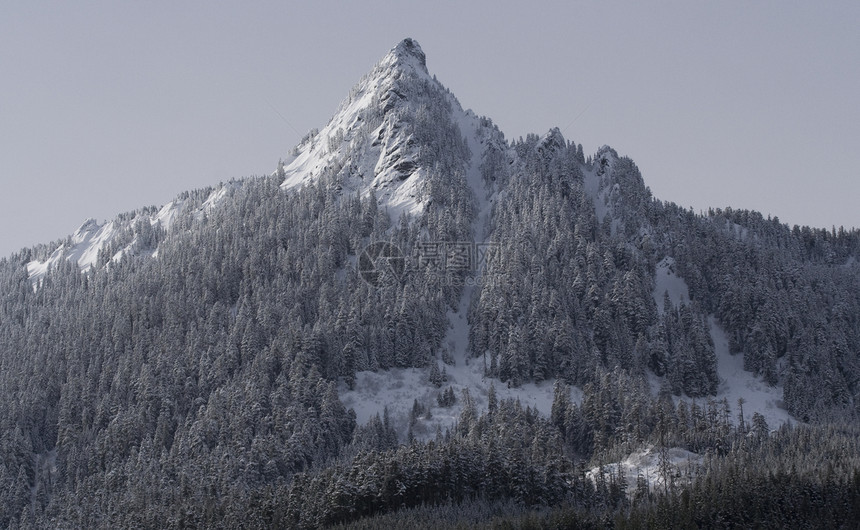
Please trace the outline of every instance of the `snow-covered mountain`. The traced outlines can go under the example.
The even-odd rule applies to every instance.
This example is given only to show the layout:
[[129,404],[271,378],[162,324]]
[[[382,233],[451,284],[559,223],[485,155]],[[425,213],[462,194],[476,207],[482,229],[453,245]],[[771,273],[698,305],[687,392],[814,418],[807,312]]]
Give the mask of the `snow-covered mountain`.
[[[632,163],[605,145],[587,162],[580,146],[571,145],[556,128],[534,139],[526,151],[507,142],[490,120],[463,109],[456,97],[429,73],[424,52],[413,39],[404,39],[355,85],[326,126],[307,135],[279,165],[275,175],[282,180],[280,187],[288,193],[322,182],[341,196],[375,200],[395,224],[404,214],[415,220],[432,208],[434,193],[470,194],[472,239],[479,241],[492,237],[493,206],[510,192],[507,188],[511,175],[532,171],[534,160],[580,167],[582,191],[592,205],[596,224],[606,226],[611,234],[625,233],[631,238],[658,239],[653,226],[641,213],[650,196]],[[25,266],[35,289],[50,271],[65,260],[88,272],[128,257],[158,258],[158,243],[170,235],[176,219],[187,218],[190,223],[182,223],[185,230],[217,208],[242,183],[238,181],[194,194],[184,194],[159,209],[141,210],[101,224],[90,218],[71,236],[54,247],[43,248]],[[718,371],[722,377],[718,396],[745,397],[750,412],[762,412],[773,425],[789,418],[779,403],[780,388],[773,388],[736,365],[735,358],[729,355],[726,334],[711,316],[711,340],[718,345]],[[461,364],[448,370],[458,389],[471,389],[478,404],[485,404],[489,385],[482,369],[468,368],[470,329],[466,312],[478,292],[474,286],[463,289],[459,300],[447,315],[449,330],[444,344]],[[376,382],[371,386],[382,394],[374,395],[362,387],[344,393],[345,401],[359,410],[365,419],[387,407],[404,414],[410,409],[415,392],[387,393],[375,374],[369,372],[358,379]],[[686,282],[669,269],[674,260],[667,254],[654,271],[653,299],[660,312],[663,292],[667,290],[676,306],[691,302]],[[515,396],[548,414],[552,393],[552,381],[531,390],[518,386],[501,394]],[[433,391],[420,371],[400,375],[429,396]],[[655,393],[660,386],[659,378],[651,380]],[[733,231],[747,229],[732,223]]]
[[[624,488],[641,502],[652,491],[686,487],[701,474],[727,485],[722,469],[750,471],[751,455],[804,455],[777,462],[779,472],[828,466],[840,473],[858,438],[837,422],[860,411],[860,233],[791,227],[749,211],[714,210],[702,215],[653,198],[634,162],[605,145],[589,156],[557,129],[508,142],[491,120],[466,109],[427,69],[427,58],[415,40],[401,41],[354,87],[326,126],[309,134],[271,174],[181,194],[161,208],[145,208],[104,223],[88,220],[72,236],[0,260],[0,483],[8,485],[0,511],[0,526],[47,527],[251,526],[320,527],[405,506],[437,505],[468,497],[519,506],[582,498],[585,506],[623,506]],[[826,451],[809,461],[808,441],[814,436]],[[820,418],[840,427],[816,431]],[[790,422],[807,429],[771,431]],[[769,468],[754,470],[762,477],[776,474]]]
[[327,125],[319,132],[310,134],[294,149],[292,160],[287,160],[278,170],[284,176],[283,189],[290,189],[320,178],[324,174],[332,176],[346,193],[366,193],[371,189],[376,191],[379,198],[396,213],[419,214],[426,198],[423,169],[419,161],[421,147],[416,140],[414,126],[420,100],[432,91],[438,91],[442,88],[428,73],[424,53],[416,42],[407,39],[394,48],[354,88]]
[[120,216],[113,220],[100,223],[95,219],[89,218],[70,236],[56,245],[41,248],[37,253],[43,255],[27,262],[26,267],[28,276],[35,289],[51,270],[66,262],[76,265],[84,273],[130,256],[157,257],[157,241],[153,239],[153,230],[167,236],[177,219],[187,215],[196,220],[215,209],[230,191],[241,185],[238,180],[225,184],[221,184],[210,191],[206,190],[204,194],[183,194],[158,209],[148,208]]
[[[283,178],[282,189],[291,190],[327,177],[344,196],[376,194],[380,207],[387,209],[393,222],[405,214],[416,217],[430,201],[430,175],[440,170],[433,167],[438,155],[448,147],[446,140],[461,144],[454,154],[460,171],[465,175],[486,218],[488,204],[486,191],[481,183],[480,166],[486,146],[491,143],[498,149],[504,149],[505,142],[500,132],[470,111],[465,111],[454,96],[429,74],[424,53],[413,39],[405,39],[390,51],[350,92],[328,124],[322,130],[310,132],[278,166],[277,174]],[[242,184],[235,182],[228,186],[221,185],[212,190],[204,200],[191,201],[186,197],[174,199],[156,212],[141,211],[102,223],[90,218],[71,236],[52,249],[49,255],[27,262],[28,273],[35,286],[62,259],[74,263],[84,272],[98,266],[100,253],[142,221],[169,233],[174,218],[190,212],[199,217],[217,206],[232,187]],[[136,251],[134,239],[108,257],[111,262]],[[434,136],[441,130],[448,138]],[[147,249],[150,255],[157,255],[154,249]]]
[[480,178],[480,166],[488,141],[503,146],[503,138],[499,132],[470,111],[464,111],[457,99],[428,72],[425,55],[418,43],[411,39],[405,39],[389,52],[350,92],[328,124],[320,131],[309,134],[280,166],[278,173],[284,177],[283,189],[291,189],[327,176],[346,194],[367,195],[372,190],[382,207],[388,208],[394,221],[402,214],[419,215],[430,199],[428,180],[435,170],[434,166],[447,142],[461,142],[466,149],[453,153],[481,205],[487,201]]
[[[375,195],[381,208],[387,208],[394,222],[403,214],[418,216],[430,202],[427,191],[435,175],[424,154],[439,149],[420,128],[451,131],[461,136],[469,151],[461,166],[476,206],[471,234],[479,241],[485,234],[493,205],[504,191],[504,183],[495,180],[518,170],[523,172],[527,157],[519,156],[489,120],[479,118],[471,111],[464,111],[457,99],[428,72],[425,55],[416,41],[407,38],[395,47],[353,89],[324,129],[307,136],[277,172],[285,179],[281,187],[288,190],[329,177],[334,187],[345,194]],[[405,433],[406,419],[417,396],[431,396],[436,392],[423,370],[411,369],[393,374],[359,373],[356,389],[340,389],[345,403],[355,408],[362,423],[387,409]],[[582,187],[594,206],[597,222],[607,222],[614,233],[627,223],[634,234],[649,235],[653,229],[645,219],[633,217],[620,188],[644,188],[644,183],[621,171],[623,177],[616,177],[615,167],[625,165],[614,149],[603,145],[594,156],[595,163],[584,171]],[[735,358],[729,355],[724,332],[715,321],[710,330],[719,351],[718,371],[723,378],[716,399],[744,397],[749,413],[762,413],[774,427],[791,418],[780,403],[781,388],[771,388],[752,374],[736,367]],[[446,369],[454,389],[469,390],[479,410],[486,408],[488,391],[493,382],[475,362],[470,367],[468,309],[476,289],[467,286],[457,307],[447,313],[449,329],[444,344],[457,361]],[[497,381],[499,396],[515,398],[549,415],[553,396],[553,381],[506,388]],[[559,156],[569,145],[557,127],[538,139],[533,150],[548,161]],[[659,308],[666,287],[687,290],[683,280],[657,267],[654,297]],[[450,426],[460,413],[459,405],[423,427],[426,434],[433,434],[432,425]],[[581,391],[571,389],[573,400],[581,401]],[[690,302],[688,294],[675,304]],[[434,108],[434,98],[445,103]],[[652,381],[656,394],[660,382]],[[582,159],[581,145],[577,154]]]
[[294,156],[278,170],[284,175],[283,188],[289,189],[320,178],[323,173],[333,176],[347,192],[377,190],[383,201],[395,209],[414,214],[419,213],[423,199],[423,169],[419,163],[420,147],[416,141],[413,127],[420,99],[431,91],[437,91],[442,88],[428,73],[424,52],[413,40],[405,40],[387,54],[351,91],[349,96],[322,131],[307,136],[294,150]]

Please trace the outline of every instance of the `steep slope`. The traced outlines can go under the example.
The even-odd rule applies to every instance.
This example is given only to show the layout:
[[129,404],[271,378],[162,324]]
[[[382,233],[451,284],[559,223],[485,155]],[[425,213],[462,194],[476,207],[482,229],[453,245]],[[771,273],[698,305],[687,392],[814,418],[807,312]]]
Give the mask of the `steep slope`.
[[169,234],[176,220],[185,217],[198,221],[221,203],[226,195],[241,184],[235,181],[214,188],[193,193],[185,193],[158,209],[146,208],[119,216],[113,220],[101,223],[94,219],[88,219],[69,237],[55,245],[42,246],[30,253],[37,256],[26,263],[27,273],[35,289],[49,272],[67,262],[74,265],[83,272],[88,272],[130,256],[157,257],[157,247],[161,240]]
[[354,88],[327,125],[319,132],[310,134],[294,149],[292,158],[281,165],[278,172],[284,178],[283,189],[290,189],[327,177],[332,178],[335,186],[346,194],[358,193],[365,196],[372,189],[383,205],[387,206],[394,221],[402,214],[419,215],[428,199],[426,182],[434,149],[432,136],[449,121],[452,110],[448,101],[439,101],[444,88],[428,74],[424,52],[414,40],[406,39],[393,48]]

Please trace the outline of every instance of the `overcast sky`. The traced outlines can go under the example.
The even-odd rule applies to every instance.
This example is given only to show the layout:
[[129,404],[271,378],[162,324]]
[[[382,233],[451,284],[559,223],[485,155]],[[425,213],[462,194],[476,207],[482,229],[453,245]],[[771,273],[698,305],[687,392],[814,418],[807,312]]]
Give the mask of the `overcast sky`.
[[10,1],[0,4],[0,256],[72,233],[88,216],[103,220],[142,206],[165,204],[179,192],[245,176],[270,173],[307,130],[325,125],[353,84],[404,37],[414,37],[426,52],[428,67],[467,107],[494,120],[510,139],[556,126],[590,153],[605,143],[635,160],[656,197],[699,209],[725,205],[758,210],[791,224],[860,226],[860,2],[499,2],[301,2],[86,2]]

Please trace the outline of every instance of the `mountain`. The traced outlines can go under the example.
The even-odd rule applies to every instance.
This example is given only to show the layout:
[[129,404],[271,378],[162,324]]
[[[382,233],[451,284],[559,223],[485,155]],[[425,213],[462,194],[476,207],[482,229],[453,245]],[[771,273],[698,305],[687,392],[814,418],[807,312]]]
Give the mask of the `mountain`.
[[[434,139],[421,138],[423,127],[449,127],[451,110],[439,93],[444,91],[440,84],[432,79],[427,71],[424,53],[413,40],[405,40],[396,47],[355,87],[325,128],[318,133],[309,135],[295,148],[293,159],[279,170],[284,177],[283,189],[288,189],[320,179],[323,172],[336,180],[339,187],[353,193],[375,189],[382,195],[381,199],[397,211],[415,214],[420,213],[424,195],[426,175],[422,174],[426,167],[420,147],[428,147]],[[428,111],[431,103],[438,103],[432,118],[424,115],[418,110]],[[454,131],[446,131],[453,137]]]
[[352,90],[337,112],[321,131],[311,133],[293,150],[292,156],[279,164],[278,175],[285,178],[281,188],[290,189],[324,178],[332,179],[337,189],[345,194],[357,193],[365,197],[371,189],[396,222],[402,214],[418,215],[432,203],[434,186],[439,187],[441,178],[457,179],[452,185],[462,185],[462,177],[481,204],[484,204],[479,168],[487,141],[503,146],[503,136],[486,121],[482,122],[470,111],[464,111],[455,97],[428,73],[424,54],[417,42],[407,38],[389,52]]
[[[303,139],[271,174],[184,193],[162,208],[143,208],[102,224],[89,220],[71,236],[0,260],[0,523],[12,527],[319,527],[365,520],[368,527],[438,521],[465,527],[500,514],[510,523],[549,516],[551,525],[602,525],[611,517],[688,527],[695,516],[750,525],[749,500],[792,508],[768,515],[771,524],[822,521],[835,528],[852,518],[860,468],[860,434],[856,420],[860,398],[860,232],[791,227],[753,212],[719,208],[700,214],[654,198],[635,163],[605,145],[590,156],[556,129],[511,141],[487,118],[474,115],[429,73],[425,54],[413,39],[401,41],[354,87],[326,126]],[[682,494],[695,499],[700,514],[678,508]]]
[[241,184],[235,181],[226,185],[222,184],[215,189],[205,190],[184,194],[160,208],[145,208],[101,224],[96,219],[88,219],[69,237],[62,241],[30,250],[24,253],[33,258],[25,264],[28,276],[35,288],[54,269],[66,262],[74,264],[83,272],[106,267],[109,263],[119,261],[125,256],[135,256],[148,254],[152,257],[157,255],[157,243],[168,232],[177,217],[190,214],[198,221],[219,204],[230,190]]

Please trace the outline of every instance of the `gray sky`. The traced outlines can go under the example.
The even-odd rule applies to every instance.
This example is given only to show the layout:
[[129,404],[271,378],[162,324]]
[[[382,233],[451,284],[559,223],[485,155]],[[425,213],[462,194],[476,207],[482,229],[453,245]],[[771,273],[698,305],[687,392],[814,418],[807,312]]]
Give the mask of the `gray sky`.
[[403,37],[415,37],[427,55],[429,71],[456,94],[463,106],[493,119],[510,139],[556,126],[590,153],[606,143],[634,159],[656,197],[699,209],[725,205],[758,210],[792,224],[860,226],[860,103],[860,2],[655,2],[507,2],[295,2],[33,2],[11,0],[0,6],[0,256],[72,233],[88,216],[103,220],[142,206],[163,204],[180,192],[236,177],[269,173],[308,129],[323,126],[354,83]]

